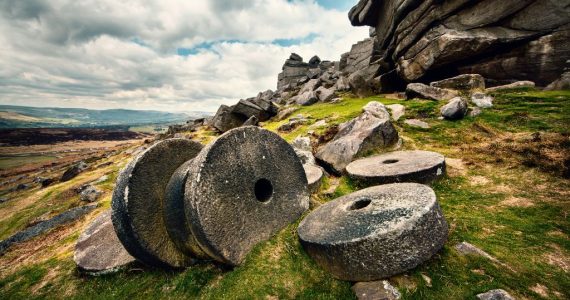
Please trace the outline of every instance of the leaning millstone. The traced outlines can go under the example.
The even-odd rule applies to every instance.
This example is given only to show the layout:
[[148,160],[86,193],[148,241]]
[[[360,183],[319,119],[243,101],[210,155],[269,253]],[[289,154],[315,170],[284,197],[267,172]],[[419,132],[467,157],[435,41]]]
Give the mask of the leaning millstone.
[[494,289],[496,290],[491,290],[485,293],[479,294],[477,295],[477,299],[482,300],[514,300],[514,299],[509,293],[504,290],[500,289]]
[[321,168],[318,167],[314,165],[310,165],[308,164],[303,166],[307,177],[309,191],[312,193],[316,193],[319,189],[322,183],[324,173]]
[[347,195],[322,205],[301,222],[298,232],[301,243],[310,256],[324,269],[331,273],[337,279],[349,281],[371,281],[383,279],[412,269],[429,259],[443,247],[448,235],[447,223],[437,202],[435,192],[427,186],[414,183],[400,183],[372,187]]
[[194,262],[193,258],[186,255],[178,248],[168,235],[163,216],[165,190],[171,177],[178,167],[195,157],[202,147],[200,144],[186,139],[170,139],[159,142],[142,153],[133,160],[121,171],[113,194],[112,205],[113,212],[112,217],[116,232],[119,239],[127,251],[138,260],[148,265],[167,268],[172,267],[177,268],[190,265]]
[[125,249],[117,237],[112,224],[111,215],[111,210],[107,210],[98,216],[83,232],[80,236],[76,244],[73,258],[80,271],[92,275],[101,275],[115,272],[127,266],[135,261],[135,260]]
[[438,153],[426,151],[417,151],[397,151],[358,160],[353,162],[347,166],[346,170],[350,178],[362,185],[366,186],[383,184],[401,182],[413,182],[427,184],[432,182],[442,177],[445,173],[446,166],[444,156]]
[[189,171],[186,183],[184,209],[191,226],[191,231],[202,249],[213,259],[231,265],[239,265],[252,248],[258,243],[266,240],[299,217],[309,206],[309,195],[305,173],[301,162],[290,145],[275,133],[255,127],[242,127],[228,132],[203,149],[195,159]]

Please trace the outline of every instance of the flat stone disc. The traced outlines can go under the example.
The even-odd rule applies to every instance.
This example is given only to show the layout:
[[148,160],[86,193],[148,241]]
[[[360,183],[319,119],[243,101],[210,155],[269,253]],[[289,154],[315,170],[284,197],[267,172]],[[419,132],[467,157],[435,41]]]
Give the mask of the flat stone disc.
[[309,191],[312,193],[316,193],[320,187],[322,183],[322,181],[324,174],[322,170],[322,169],[313,165],[304,165],[304,169],[307,177]]
[[115,272],[127,266],[135,261],[135,260],[124,248],[115,233],[111,219],[111,211],[110,209],[100,214],[93,222],[92,221],[79,237],[75,247],[74,260],[79,269],[83,272],[92,275],[101,275]]
[[310,256],[324,269],[330,272],[336,278],[349,281],[375,281],[408,271],[427,260],[443,247],[448,235],[447,223],[436,200],[436,195],[430,187],[415,183],[398,183],[371,187],[336,199],[321,206],[305,218],[300,224],[298,232],[301,243]]
[[361,159],[354,161],[347,166],[346,170],[350,178],[365,186],[402,182],[412,182],[426,184],[430,183],[438,179],[444,175],[446,168],[444,156],[438,153],[418,150],[419,151],[398,151]]
[[229,131],[204,148],[194,160],[186,182],[185,207],[187,218],[191,223],[191,231],[202,249],[212,258],[220,262],[231,265],[239,265],[252,248],[258,243],[266,240],[297,219],[309,206],[309,196],[306,177],[302,164],[291,146],[275,133],[255,127],[242,127]]
[[169,139],[157,143],[140,154],[128,164],[119,175],[113,195],[112,204],[112,220],[118,237],[128,252],[138,260],[148,265],[159,267],[172,267],[176,268],[190,265],[194,262],[193,258],[186,255],[178,249],[168,234],[163,217],[165,190],[171,177],[178,167],[195,157],[202,148],[201,144],[185,139]]

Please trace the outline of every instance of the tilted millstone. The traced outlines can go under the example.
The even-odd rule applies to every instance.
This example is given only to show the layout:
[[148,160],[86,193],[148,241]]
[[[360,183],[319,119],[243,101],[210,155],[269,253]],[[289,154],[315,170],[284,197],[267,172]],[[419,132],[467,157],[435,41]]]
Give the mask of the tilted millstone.
[[324,174],[322,169],[316,166],[307,164],[308,165],[304,165],[304,169],[307,177],[309,191],[312,193],[316,193],[319,189],[322,183],[323,178]]
[[350,178],[354,180],[361,186],[366,186],[402,182],[412,182],[426,184],[430,183],[440,178],[445,174],[446,166],[444,156],[438,153],[426,151],[397,151],[354,161],[347,166],[346,170]]
[[92,275],[101,275],[111,273],[119,270],[136,261],[124,248],[115,233],[111,219],[111,210],[107,210],[99,215],[83,232],[80,236],[75,247],[74,260],[80,271]]
[[171,139],[157,143],[139,155],[126,166],[119,175],[113,195],[112,206],[113,211],[112,218],[116,233],[119,239],[129,253],[138,260],[148,265],[159,267],[184,267],[190,265],[194,262],[194,258],[187,255],[180,250],[171,239],[166,228],[163,215],[165,190],[173,173],[184,163],[194,158],[202,148],[201,144],[185,139]]
[[309,195],[305,173],[302,164],[291,146],[275,133],[255,127],[241,127],[227,132],[202,150],[191,165],[186,184],[184,204],[186,219],[190,222],[191,232],[202,250],[215,260],[230,265],[239,265],[252,248],[258,243],[267,239],[298,218],[309,208]]
[[368,188],[342,197],[322,205],[303,220],[297,230],[302,245],[311,257],[324,269],[330,272],[336,278],[349,281],[374,281],[402,273],[414,268],[431,257],[443,247],[448,235],[448,226],[436,199],[434,191],[427,186],[415,183],[398,183]]

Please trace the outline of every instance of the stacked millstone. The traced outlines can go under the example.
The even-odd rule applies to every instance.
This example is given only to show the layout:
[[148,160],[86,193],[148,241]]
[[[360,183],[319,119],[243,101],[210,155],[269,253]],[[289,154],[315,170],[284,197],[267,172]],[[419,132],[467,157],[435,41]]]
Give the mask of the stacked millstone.
[[[118,239],[128,254],[147,265],[164,268],[182,268],[192,265],[198,260],[213,260],[233,266],[241,264],[249,252],[256,244],[269,238],[284,227],[297,219],[309,206],[309,196],[304,169],[294,150],[288,143],[272,132],[249,126],[231,130],[206,147],[192,141],[183,139],[172,139],[159,142],[140,154],[121,171],[114,191],[112,203],[112,223],[117,236],[106,233],[101,244],[110,244],[112,238]],[[117,264],[110,263],[87,268],[92,272],[103,272],[117,269]],[[94,259],[112,259],[108,251]],[[86,261],[93,260],[88,253],[81,253]],[[89,227],[100,227],[99,220]]]

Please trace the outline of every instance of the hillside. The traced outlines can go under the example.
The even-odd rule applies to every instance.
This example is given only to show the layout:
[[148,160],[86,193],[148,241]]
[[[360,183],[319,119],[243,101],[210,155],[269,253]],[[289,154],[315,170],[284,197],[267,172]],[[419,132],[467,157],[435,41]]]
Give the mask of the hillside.
[[[407,108],[404,117],[393,123],[403,140],[402,150],[418,149],[436,151],[445,155],[448,167],[447,175],[433,186],[450,227],[449,238],[443,250],[427,262],[407,273],[391,278],[390,282],[402,293],[402,299],[474,299],[475,295],[496,288],[505,289],[517,299],[568,299],[570,289],[569,268],[570,264],[569,177],[570,91],[544,92],[532,89],[494,93],[494,106],[485,110],[479,115],[452,122],[438,119],[441,102],[416,99],[403,101],[392,95],[381,94],[366,98],[353,98],[347,94],[337,103],[320,103],[305,107],[294,106],[293,116],[301,115],[309,121],[288,132],[276,130],[294,117],[261,123],[261,127],[277,132],[290,142],[299,135],[310,135],[312,140],[327,140],[335,126],[359,115],[369,101],[378,101],[386,105],[399,103]],[[74,188],[90,182],[104,192],[96,210],[68,226],[62,226],[32,240],[15,245],[0,258],[0,299],[66,298],[133,298],[158,299],[187,298],[210,299],[352,299],[351,283],[334,279],[313,262],[300,245],[296,232],[298,223],[292,224],[268,241],[257,246],[249,255],[243,265],[232,269],[206,262],[180,271],[165,271],[134,265],[116,274],[98,277],[84,277],[77,272],[72,257],[75,242],[84,227],[110,205],[111,195],[118,172],[131,158],[138,145],[132,145],[101,159],[90,169],[69,182],[55,184],[43,189],[36,186],[30,189],[3,194],[11,199],[0,205],[0,239],[6,238],[37,220],[82,205]],[[358,189],[347,177],[328,176],[318,192],[312,198],[312,208]],[[497,263],[483,257],[461,255],[454,247],[464,241],[474,244],[496,258]],[[203,127],[198,131],[181,134],[206,144],[218,135],[212,128]],[[425,129],[409,126],[403,120],[417,117],[432,127]],[[64,169],[52,168],[40,176],[60,176]],[[38,175],[31,172],[26,177],[3,187],[8,188]],[[319,127],[312,125],[324,119],[326,124]],[[105,180],[92,183],[105,174]]]
[[101,110],[96,110],[69,108],[43,108],[19,106],[0,105],[0,128],[51,128],[84,127],[94,127],[117,126],[174,123],[180,123],[191,119],[205,116],[208,113],[196,113],[191,115],[183,113],[173,113],[154,111],[142,111],[121,109]]

